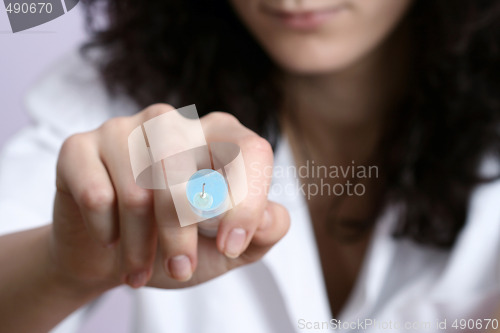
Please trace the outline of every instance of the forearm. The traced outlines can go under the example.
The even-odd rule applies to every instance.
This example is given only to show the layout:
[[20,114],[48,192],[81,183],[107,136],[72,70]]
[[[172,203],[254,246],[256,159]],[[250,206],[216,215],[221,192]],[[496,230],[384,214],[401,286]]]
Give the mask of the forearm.
[[42,227],[0,237],[0,263],[1,267],[0,282],[0,331],[13,333],[18,332],[46,332],[75,310],[97,296],[98,292],[85,290],[72,285],[58,274],[50,258],[49,242],[51,226]]

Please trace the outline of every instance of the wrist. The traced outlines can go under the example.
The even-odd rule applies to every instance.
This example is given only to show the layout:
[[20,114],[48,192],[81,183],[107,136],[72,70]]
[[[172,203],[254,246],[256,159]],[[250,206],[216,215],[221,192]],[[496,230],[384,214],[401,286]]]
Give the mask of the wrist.
[[64,268],[58,261],[54,250],[53,241],[52,225],[48,225],[43,232],[44,242],[45,246],[43,252],[45,253],[42,266],[44,273],[44,280],[46,284],[46,287],[62,297],[68,297],[83,304],[118,285],[118,284],[107,281],[89,281],[81,279],[67,272]]
[[17,332],[47,332],[68,315],[105,291],[74,283],[72,279],[68,279],[57,268],[50,256],[50,243],[51,225],[2,236],[0,243],[0,262],[8,268],[0,276],[0,331]]

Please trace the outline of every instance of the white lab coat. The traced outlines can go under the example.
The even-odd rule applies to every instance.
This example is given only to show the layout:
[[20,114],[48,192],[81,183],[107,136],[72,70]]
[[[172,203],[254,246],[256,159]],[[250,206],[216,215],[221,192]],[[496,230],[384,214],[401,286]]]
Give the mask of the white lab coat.
[[[338,319],[352,327],[341,331],[383,332],[388,325],[431,324],[430,328],[423,326],[413,332],[444,332],[435,325],[446,319],[449,332],[454,319],[491,318],[499,303],[500,289],[500,181],[477,187],[472,197],[467,222],[454,247],[447,251],[420,246],[408,240],[394,240],[390,234],[395,221],[395,207],[388,208],[379,220],[353,292]],[[133,290],[133,331],[144,333],[234,332],[265,333],[318,332],[327,331],[332,319],[306,202],[300,193],[271,194],[269,198],[286,206],[292,218],[290,232],[261,261],[235,270],[202,285],[182,290],[163,290],[148,288]],[[0,161],[0,235],[45,224],[51,220],[53,196],[55,191],[55,167],[59,148],[65,138],[72,134],[93,129],[111,117],[129,115],[138,111],[132,102],[125,99],[112,99],[107,96],[96,72],[75,53],[61,61],[27,96],[27,108],[34,123],[20,132],[4,147]],[[82,308],[62,322],[53,332],[75,332],[88,313]],[[275,157],[275,165],[290,166],[293,161],[287,142],[283,139]],[[293,176],[273,180],[275,185],[297,184]],[[364,319],[378,320],[372,326],[362,327]]]

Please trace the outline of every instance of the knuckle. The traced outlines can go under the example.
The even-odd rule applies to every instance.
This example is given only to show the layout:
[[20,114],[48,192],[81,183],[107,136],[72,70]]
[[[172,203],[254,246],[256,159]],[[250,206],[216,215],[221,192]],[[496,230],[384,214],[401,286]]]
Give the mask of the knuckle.
[[79,201],[82,207],[89,211],[100,212],[107,209],[113,205],[115,197],[113,189],[108,187],[97,184],[91,184],[84,189],[80,195]]
[[80,149],[84,144],[86,142],[87,136],[85,133],[79,133],[71,136],[66,139],[63,143],[60,150],[60,154],[61,156],[65,156],[70,153]]
[[120,199],[122,205],[125,210],[132,211],[139,211],[148,208],[151,204],[153,200],[151,191],[146,190],[138,188],[132,188],[125,190]]
[[116,133],[116,132],[130,127],[130,119],[127,117],[116,117],[111,119],[110,119],[105,122],[99,127],[98,131],[104,133]]
[[212,112],[208,114],[204,117],[211,123],[215,123],[226,126],[231,126],[240,125],[240,123],[238,119],[233,115],[229,113],[223,112]]
[[241,145],[248,149],[250,149],[254,151],[258,151],[267,154],[272,154],[273,152],[271,144],[265,139],[264,138],[257,135],[251,135],[246,137],[242,140]]
[[147,107],[147,108],[143,110],[143,115],[148,119],[158,116],[170,111],[174,110],[176,109],[172,106],[168,104],[162,103],[157,103]]

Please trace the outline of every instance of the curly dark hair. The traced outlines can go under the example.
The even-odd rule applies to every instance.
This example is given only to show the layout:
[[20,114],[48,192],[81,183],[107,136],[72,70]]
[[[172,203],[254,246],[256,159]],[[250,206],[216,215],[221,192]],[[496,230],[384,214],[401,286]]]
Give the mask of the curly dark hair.
[[[418,51],[413,62],[414,79],[402,104],[393,112],[378,150],[381,167],[386,178],[384,198],[404,204],[395,234],[399,237],[408,237],[418,242],[443,247],[451,246],[465,223],[469,198],[475,186],[489,180],[480,174],[480,167],[486,156],[500,157],[500,2],[495,0],[416,0],[405,19],[411,25],[413,49]],[[282,102],[280,86],[276,79],[276,66],[238,19],[227,0],[85,0],[88,27],[93,37],[83,50],[101,49],[98,66],[110,94],[127,94],[141,107],[166,101],[176,107],[196,103],[201,115],[207,110],[226,110],[238,117],[243,124],[273,141],[279,130],[277,113]],[[100,24],[96,17],[101,17],[105,14],[106,24]]]

